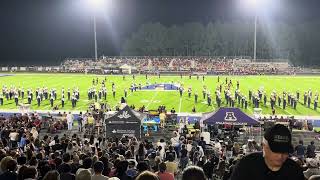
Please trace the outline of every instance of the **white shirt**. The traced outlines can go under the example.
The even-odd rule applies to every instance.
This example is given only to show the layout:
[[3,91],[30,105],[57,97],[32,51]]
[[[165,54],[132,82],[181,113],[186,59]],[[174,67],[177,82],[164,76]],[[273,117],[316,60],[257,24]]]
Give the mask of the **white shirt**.
[[95,175],[95,174],[91,176],[91,180],[108,180],[108,177],[103,175]]
[[55,140],[54,140],[50,142],[49,145],[50,146],[56,145],[55,144]]
[[247,145],[245,143],[242,147],[244,155],[245,154],[247,153]]
[[166,143],[164,142],[158,142],[158,146],[161,146],[163,151],[165,151]]
[[160,158],[163,159],[164,158],[166,143],[164,142],[158,142],[158,146],[161,146],[162,148],[160,152],[159,151],[160,155]]
[[33,138],[36,139],[38,138],[38,133],[35,129],[34,131],[31,131]]
[[201,137],[204,137],[204,142],[205,140],[206,144],[210,144],[210,133],[208,132],[202,132],[201,135]]
[[87,123],[87,117],[88,119],[87,115],[83,115],[82,119],[83,117],[83,122],[82,122],[85,126]]
[[74,118],[72,114],[68,114],[66,118],[67,118],[67,122],[70,123],[72,123]]
[[175,137],[171,138],[171,142],[173,146],[178,146],[180,142],[179,140],[179,136],[178,135]]
[[15,132],[11,132],[9,135],[11,141],[17,141],[18,139],[19,133]]
[[219,151],[221,151],[221,147],[222,149],[220,142],[219,142],[215,143],[215,144],[214,148]]
[[192,149],[192,145],[191,144],[187,144],[186,148],[189,153]]
[[202,147],[200,146],[196,146],[199,147],[200,158],[202,158],[204,155],[204,151]]

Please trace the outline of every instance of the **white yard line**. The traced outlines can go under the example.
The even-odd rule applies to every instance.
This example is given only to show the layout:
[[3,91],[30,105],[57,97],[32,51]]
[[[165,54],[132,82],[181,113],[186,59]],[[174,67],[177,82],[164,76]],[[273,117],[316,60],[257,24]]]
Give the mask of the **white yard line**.
[[286,110],[281,109],[290,115],[294,115]]
[[180,97],[179,110],[179,114],[181,111],[182,99],[182,97]]
[[156,91],[156,92],[153,96],[149,102],[146,107],[147,110],[149,106],[151,103],[152,105],[152,103],[154,99],[157,95],[159,91]]
[[[248,108],[246,109],[253,113],[253,109],[252,111],[253,108]],[[249,107],[249,106],[248,105],[248,107]],[[240,109],[241,109],[241,108],[240,107]]]

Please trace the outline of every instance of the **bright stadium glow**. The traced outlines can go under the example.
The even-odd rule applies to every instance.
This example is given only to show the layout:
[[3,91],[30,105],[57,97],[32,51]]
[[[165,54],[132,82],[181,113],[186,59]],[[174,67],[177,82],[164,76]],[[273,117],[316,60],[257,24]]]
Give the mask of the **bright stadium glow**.
[[91,8],[95,11],[93,14],[94,20],[94,38],[95,60],[97,60],[98,56],[98,52],[97,52],[98,47],[97,42],[97,38],[96,21],[96,13],[99,10],[104,10],[107,5],[106,2],[109,2],[106,0],[88,0],[88,4],[89,3]]
[[86,3],[85,3],[87,7],[90,7],[88,8],[94,11],[107,11],[111,10],[109,9],[112,5],[112,4],[111,0],[85,0]]
[[92,8],[97,9],[102,8],[100,7],[104,6],[105,0],[88,0],[88,2]]
[[[109,24],[109,17],[111,13],[113,5],[113,1],[111,0],[82,0],[80,4],[81,4],[81,8],[87,11],[88,13],[88,15],[93,17],[93,21],[94,39],[94,56],[96,61],[98,58],[98,44],[97,33],[100,33],[98,29],[97,31],[97,26],[101,26],[102,19],[108,19],[106,20],[107,22],[105,23]],[[99,23],[100,21],[100,25]]]
[[251,7],[256,8],[257,4],[257,0],[246,0],[248,5]]
[[268,0],[242,0],[241,3],[242,1],[241,5],[242,3],[245,7],[245,9],[252,11],[256,11],[261,10],[265,8],[267,8],[267,4],[271,3],[266,1]]

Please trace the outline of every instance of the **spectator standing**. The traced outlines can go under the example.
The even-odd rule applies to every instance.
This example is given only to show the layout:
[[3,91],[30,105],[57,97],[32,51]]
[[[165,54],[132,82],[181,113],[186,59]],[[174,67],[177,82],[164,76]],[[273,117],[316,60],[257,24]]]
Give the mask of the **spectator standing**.
[[17,130],[12,130],[10,134],[9,135],[11,148],[16,148],[17,147],[17,143],[19,138],[19,132],[18,134]]
[[163,162],[159,164],[159,172],[157,172],[157,174],[160,180],[174,180],[174,175],[166,171],[167,167],[166,168],[166,163]]
[[301,140],[300,139],[299,143],[295,148],[295,152],[298,158],[303,161],[304,159],[306,149],[305,148],[303,145],[303,141]]
[[181,151],[180,154],[181,152],[180,161],[180,166],[183,171],[185,169],[188,164],[189,161],[188,152],[186,148],[186,145],[184,144],[183,143]]
[[74,118],[72,114],[70,113],[72,112],[69,112],[66,118],[67,119],[68,129],[68,130],[72,130],[73,122]]
[[78,118],[77,117],[78,124],[78,128],[79,132],[82,132],[83,122],[83,116],[81,111]]
[[91,113],[89,113],[89,115],[87,119],[87,121],[89,133],[92,133],[94,123],[94,119]]
[[306,154],[307,158],[314,158],[316,156],[315,151],[316,148],[314,144],[314,141],[312,141],[311,140],[310,145],[307,146]]
[[167,172],[171,173],[175,175],[178,173],[178,165],[174,160],[174,158],[172,154],[171,153],[168,157],[168,161],[165,162],[167,168]]

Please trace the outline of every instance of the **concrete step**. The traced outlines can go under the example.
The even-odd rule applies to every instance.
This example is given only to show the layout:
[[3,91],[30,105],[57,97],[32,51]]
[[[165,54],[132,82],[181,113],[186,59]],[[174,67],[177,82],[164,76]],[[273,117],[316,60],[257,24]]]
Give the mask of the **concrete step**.
[[310,131],[295,131],[295,129],[292,133],[292,143],[294,147],[298,145],[300,140],[302,140],[304,144],[305,148],[306,147],[311,143],[309,142],[314,141],[316,148],[319,152],[320,148],[320,142],[316,137],[320,136],[319,135],[318,133]]

